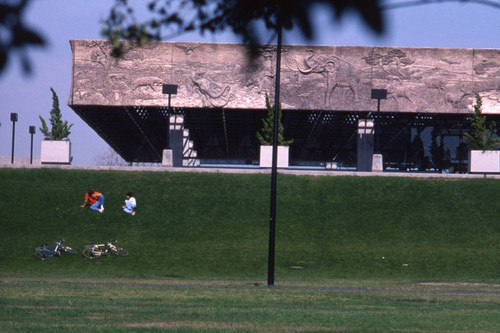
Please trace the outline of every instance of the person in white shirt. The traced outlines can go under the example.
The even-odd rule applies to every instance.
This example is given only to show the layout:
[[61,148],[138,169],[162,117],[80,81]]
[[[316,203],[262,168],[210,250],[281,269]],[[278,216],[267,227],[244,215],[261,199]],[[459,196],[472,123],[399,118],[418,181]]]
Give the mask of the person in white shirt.
[[127,214],[135,215],[136,201],[136,200],[132,193],[130,192],[126,194],[125,206],[124,204],[122,207],[124,212],[129,213]]

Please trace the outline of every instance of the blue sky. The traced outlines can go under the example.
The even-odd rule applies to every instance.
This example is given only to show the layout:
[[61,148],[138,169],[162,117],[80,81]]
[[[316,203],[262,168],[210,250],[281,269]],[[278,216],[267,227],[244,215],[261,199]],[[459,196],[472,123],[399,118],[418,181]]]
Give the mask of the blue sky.
[[[33,67],[33,74],[28,76],[23,73],[18,59],[14,58],[10,60],[7,69],[0,76],[0,156],[11,156],[12,124],[10,120],[10,112],[17,112],[20,120],[16,123],[15,156],[30,156],[30,141],[29,126],[33,125],[37,127],[34,139],[34,156],[39,156],[42,136],[39,130],[40,125],[39,114],[48,120],[52,104],[51,86],[58,94],[64,119],[74,124],[70,138],[72,142],[73,165],[95,165],[98,157],[108,150],[108,145],[96,134],[67,105],[71,84],[71,74],[72,58],[69,40],[76,39],[100,39],[101,20],[105,18],[113,2],[109,0],[35,0],[29,7],[26,24],[39,30],[47,41],[47,47],[30,49],[29,54]],[[294,31],[285,33],[283,41],[289,44],[308,44],[362,46],[438,47],[446,48],[500,48],[500,9],[489,6],[457,1],[426,5],[386,11],[386,33],[380,36],[367,30],[361,19],[353,14],[346,16],[340,21],[333,21],[333,17],[319,7],[315,13],[317,36],[314,40],[307,41]],[[200,36],[194,33],[177,37],[175,41],[212,42],[222,42],[237,43],[240,39],[229,33]],[[146,1],[135,0],[131,2],[145,5]],[[389,2],[400,2],[403,0],[392,0]]]

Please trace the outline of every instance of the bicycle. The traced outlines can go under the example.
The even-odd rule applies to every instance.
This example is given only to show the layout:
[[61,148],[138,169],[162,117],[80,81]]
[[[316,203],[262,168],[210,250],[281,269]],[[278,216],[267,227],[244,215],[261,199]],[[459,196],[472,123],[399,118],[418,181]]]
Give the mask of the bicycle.
[[35,257],[40,260],[52,259],[55,256],[60,256],[60,252],[64,252],[76,255],[77,251],[70,247],[61,243],[66,242],[62,239],[58,240],[58,241],[51,245],[43,244],[35,249]]
[[92,243],[92,244],[86,246],[82,252],[83,256],[89,259],[93,259],[98,258],[102,256],[107,256],[109,251],[115,255],[124,257],[129,255],[128,251],[120,247],[118,247],[113,244],[116,240],[109,242],[105,244]]

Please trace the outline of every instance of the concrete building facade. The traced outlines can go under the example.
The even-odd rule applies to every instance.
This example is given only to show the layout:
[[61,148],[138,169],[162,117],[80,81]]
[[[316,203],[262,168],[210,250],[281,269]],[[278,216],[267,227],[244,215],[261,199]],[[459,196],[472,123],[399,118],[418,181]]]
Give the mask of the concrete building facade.
[[[484,113],[494,120],[500,118],[500,49],[452,49],[286,45],[282,50],[280,98],[282,105],[285,136],[295,140],[290,149],[290,165],[318,165],[367,169],[366,156],[373,152],[374,129],[379,125],[380,147],[384,156],[384,168],[436,169],[436,147],[449,152],[449,162],[457,164],[459,146],[463,147],[462,134],[469,129],[468,117],[472,112],[476,93],[482,97]],[[215,163],[238,163],[255,164],[258,157],[258,143],[255,136],[265,112],[265,95],[274,96],[276,47],[272,45],[259,46],[253,58],[246,46],[237,44],[162,42],[148,44],[138,47],[128,43],[121,59],[110,56],[111,47],[108,42],[91,40],[71,41],[73,56],[73,74],[71,92],[68,104],[81,117],[127,161],[158,162],[162,160],[162,151],[174,144],[168,133],[171,122],[182,123],[182,151],[184,164]],[[378,102],[370,97],[372,89],[385,89],[388,97],[380,103],[380,112],[376,112]],[[168,97],[161,91],[164,84],[178,85],[177,94],[171,96],[172,109],[167,107]],[[375,122],[375,126],[368,132],[360,129]]]

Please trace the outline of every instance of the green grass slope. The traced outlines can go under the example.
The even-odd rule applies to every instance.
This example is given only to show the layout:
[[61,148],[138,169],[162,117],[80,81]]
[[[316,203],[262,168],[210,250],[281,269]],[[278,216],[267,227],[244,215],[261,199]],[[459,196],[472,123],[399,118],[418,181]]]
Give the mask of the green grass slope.
[[[0,203],[0,249],[0,275],[67,274],[99,278],[105,276],[194,279],[241,279],[266,281],[269,223],[270,174],[238,174],[96,171],[45,169],[0,169],[0,187],[3,193]],[[355,279],[438,280],[500,282],[499,204],[500,200],[499,181],[494,179],[421,179],[386,177],[324,177],[280,175],[278,179],[276,246],[276,281],[314,282],[335,279]],[[33,257],[34,248],[42,243],[55,241],[60,238],[80,252],[86,244],[115,239],[131,253],[126,259],[112,256],[91,260],[66,254],[49,261],[38,261]],[[81,207],[85,193],[91,186],[105,195],[105,212],[101,214]],[[137,216],[127,215],[120,210],[128,191],[134,192],[138,202]]]

